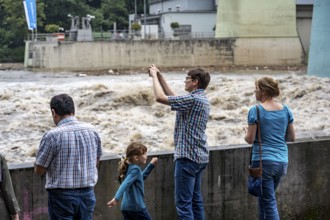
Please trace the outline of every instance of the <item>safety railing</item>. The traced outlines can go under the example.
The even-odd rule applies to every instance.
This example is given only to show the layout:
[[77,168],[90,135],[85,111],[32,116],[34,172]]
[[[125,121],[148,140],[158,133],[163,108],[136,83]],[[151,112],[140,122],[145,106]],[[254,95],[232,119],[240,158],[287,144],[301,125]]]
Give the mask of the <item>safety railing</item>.
[[[159,39],[168,40],[182,40],[197,39],[214,38],[215,36],[214,32],[202,32],[180,33],[166,32],[152,33],[146,32],[144,37],[143,31],[136,33],[131,33],[126,30],[119,30],[115,31],[97,32],[92,32],[92,41],[103,41],[126,40],[155,40]],[[58,42],[59,41],[74,41],[70,36],[69,31],[64,33],[58,33],[44,34],[46,33],[29,34],[27,40],[32,41]]]

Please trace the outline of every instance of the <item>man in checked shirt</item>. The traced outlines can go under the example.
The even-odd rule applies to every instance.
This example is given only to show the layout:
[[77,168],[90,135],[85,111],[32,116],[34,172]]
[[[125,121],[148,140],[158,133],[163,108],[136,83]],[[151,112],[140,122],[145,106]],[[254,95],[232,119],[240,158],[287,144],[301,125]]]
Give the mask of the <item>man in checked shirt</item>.
[[66,94],[61,94],[53,97],[50,103],[50,107],[54,123],[56,124],[56,128],[50,130],[43,135],[37,155],[35,165],[35,172],[41,176],[46,174],[46,183],[45,187],[48,192],[48,207],[49,215],[51,220],[70,219],[78,219],[91,220],[93,217],[94,206],[96,201],[94,191],[94,187],[97,181],[98,177],[97,165],[102,153],[100,137],[94,126],[86,123],[80,122],[74,117],[75,112],[74,103],[71,97]]
[[204,220],[204,208],[201,190],[201,182],[202,174],[206,167],[209,161],[209,155],[207,142],[207,138],[205,132],[210,110],[210,104],[204,92],[210,81],[210,74],[199,68],[188,71],[185,81],[185,90],[190,94],[179,96],[175,95],[156,66],[152,64],[149,67],[149,74],[152,78],[155,97],[157,102],[171,106],[171,110],[176,111],[176,120],[174,134],[175,151],[174,155],[175,165],[175,171],[174,175],[175,183],[175,202],[178,215],[180,220],[186,219],[187,220]]

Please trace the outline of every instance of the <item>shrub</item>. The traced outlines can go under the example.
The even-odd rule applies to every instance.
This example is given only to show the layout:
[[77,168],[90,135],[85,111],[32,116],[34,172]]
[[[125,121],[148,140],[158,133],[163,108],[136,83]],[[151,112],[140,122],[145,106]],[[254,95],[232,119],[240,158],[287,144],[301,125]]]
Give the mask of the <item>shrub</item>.
[[59,28],[59,25],[53,24],[48,24],[47,26],[46,24],[45,31],[51,33],[58,32]]
[[177,22],[172,22],[170,25],[172,29],[178,28],[179,27],[179,23]]
[[3,63],[12,62],[23,62],[24,60],[24,58],[25,46],[19,46],[21,47],[11,48],[4,48],[6,47],[0,48],[0,63],[3,62]]
[[131,29],[135,31],[137,31],[141,30],[141,25],[137,23],[133,23],[131,26]]

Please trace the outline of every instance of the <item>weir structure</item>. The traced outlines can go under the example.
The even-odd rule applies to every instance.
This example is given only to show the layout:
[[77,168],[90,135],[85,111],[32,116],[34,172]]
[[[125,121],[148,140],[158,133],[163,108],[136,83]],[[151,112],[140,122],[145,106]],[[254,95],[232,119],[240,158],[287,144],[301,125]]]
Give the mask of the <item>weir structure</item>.
[[218,3],[217,18],[215,33],[215,38],[201,39],[169,40],[141,40],[137,41],[131,40],[92,42],[62,42],[58,43],[32,42],[27,42],[25,61],[25,66],[29,68],[52,70],[80,70],[127,69],[145,67],[152,63],[156,63],[160,67],[180,67],[213,66],[217,67],[228,66],[289,66],[302,65],[306,58],[296,29],[296,5],[295,0],[264,1],[260,0],[223,0]]

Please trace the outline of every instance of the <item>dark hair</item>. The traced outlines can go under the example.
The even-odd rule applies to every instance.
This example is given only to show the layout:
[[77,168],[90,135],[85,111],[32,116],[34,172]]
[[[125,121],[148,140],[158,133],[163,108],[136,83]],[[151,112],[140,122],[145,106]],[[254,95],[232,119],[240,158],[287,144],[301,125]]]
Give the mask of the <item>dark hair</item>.
[[261,91],[265,92],[266,95],[270,97],[276,97],[280,95],[280,91],[278,82],[272,78],[270,77],[263,77],[257,80],[256,81],[256,85]]
[[55,95],[51,100],[50,105],[51,110],[52,109],[54,109],[55,113],[60,116],[68,115],[73,114],[75,113],[75,109],[73,100],[69,95],[65,94]]
[[133,142],[127,147],[126,152],[126,157],[121,160],[118,165],[119,165],[118,169],[119,173],[119,175],[117,178],[117,179],[120,184],[124,180],[127,170],[128,164],[132,162],[134,156],[140,156],[147,152],[147,147],[144,145],[140,143],[136,142]]
[[198,80],[198,88],[201,89],[206,89],[210,81],[210,77],[209,73],[204,70],[200,68],[196,68],[189,71],[187,75],[191,77],[192,80]]

